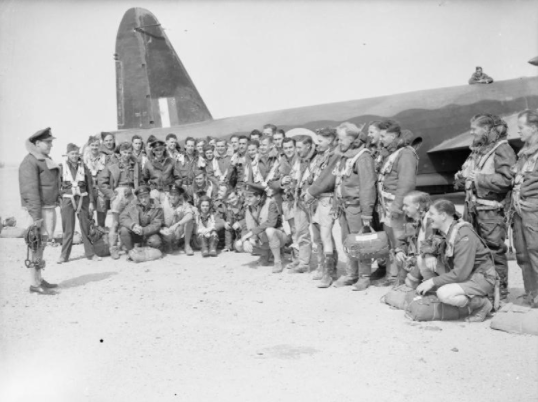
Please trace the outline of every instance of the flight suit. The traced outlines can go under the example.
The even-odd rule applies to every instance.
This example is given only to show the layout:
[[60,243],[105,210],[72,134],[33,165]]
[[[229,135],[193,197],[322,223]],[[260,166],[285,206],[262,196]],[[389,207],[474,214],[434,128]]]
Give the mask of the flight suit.
[[396,281],[397,276],[403,282],[406,274],[404,270],[400,270],[394,258],[394,251],[398,246],[398,239],[403,233],[405,219],[405,215],[402,209],[404,196],[416,188],[416,180],[418,165],[418,157],[413,147],[408,146],[398,147],[398,141],[396,141],[387,148],[388,154],[384,160],[378,176],[378,181],[377,186],[378,190],[379,204],[378,212],[388,239],[391,252],[391,258],[390,271],[387,275],[387,283],[390,284]]
[[92,244],[88,236],[90,224],[89,205],[94,200],[92,178],[90,172],[80,160],[75,167],[71,162],[67,161],[62,167],[60,194],[62,197],[60,208],[62,219],[63,238],[62,243],[62,248],[60,260],[66,261],[69,259],[72,248],[76,218],[78,215],[85,255],[89,259],[93,257],[94,253]]
[[[506,237],[505,200],[512,186],[513,173],[512,168],[516,163],[516,156],[513,150],[506,140],[503,140],[485,147],[474,149],[464,164],[461,171],[456,174],[456,187],[464,183],[466,194],[465,206],[463,218],[472,224],[476,232],[485,240],[487,245],[493,253],[496,269],[500,279],[501,292],[504,297],[508,294],[508,275],[507,248],[505,244]],[[467,178],[470,171],[476,172],[474,181]]]
[[[363,228],[363,222],[371,223],[376,199],[376,178],[374,161],[369,150],[364,147],[356,149],[349,149],[342,155],[333,172],[335,179],[335,212],[339,219],[342,237],[343,243],[348,235],[359,233]],[[370,285],[371,261],[356,261],[348,259],[346,275],[339,278],[335,284],[335,287],[351,285],[361,278],[354,290],[364,290]]]
[[513,216],[513,237],[516,253],[517,262],[522,270],[525,293],[529,297],[531,306],[538,307],[538,144],[530,147],[525,147],[519,152],[517,164],[512,168],[515,175],[514,188],[512,194]]
[[[289,164],[290,168],[286,175],[290,177],[291,181],[288,185],[282,186],[284,201],[283,208],[285,212],[288,211],[288,217],[292,231],[293,244],[296,245],[298,251],[297,258],[288,268],[292,269],[291,273],[302,273],[310,271],[310,261],[312,253],[312,243],[310,229],[310,213],[308,205],[301,199],[302,191],[306,191],[308,187],[308,179],[310,175],[310,166],[315,154],[315,150],[313,146],[311,150],[305,158],[300,158],[297,154]],[[287,161],[287,157],[282,157],[281,167]]]
[[[310,176],[308,180],[310,187],[304,192],[306,201],[310,197],[317,199],[311,207],[312,214],[311,215],[311,227],[319,263],[318,267],[321,265],[322,271],[321,277],[319,269],[315,272],[313,279],[321,279],[322,282],[317,287],[325,288],[330,286],[336,275],[336,267],[338,259],[335,254],[336,248],[332,232],[335,219],[334,212],[334,189],[335,179],[333,173],[335,167],[341,156],[338,150],[329,148],[325,151],[317,154],[312,160],[310,168]],[[322,229],[330,234],[330,241],[322,242]]]
[[262,155],[260,154],[257,160],[251,160],[249,167],[248,174],[245,175],[245,181],[249,183],[255,183],[263,186],[266,190],[271,189],[273,194],[271,196],[276,202],[279,208],[279,211],[282,212],[282,190],[278,181],[279,159],[275,154],[270,152],[266,155]]

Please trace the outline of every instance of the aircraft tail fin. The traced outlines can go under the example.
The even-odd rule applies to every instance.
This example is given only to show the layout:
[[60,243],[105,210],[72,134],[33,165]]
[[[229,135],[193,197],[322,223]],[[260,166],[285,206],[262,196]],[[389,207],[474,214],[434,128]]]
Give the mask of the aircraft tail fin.
[[116,68],[117,111],[118,129],[169,127],[213,119],[211,114],[155,16],[147,10],[140,8],[130,8],[124,15],[117,33],[115,58]]

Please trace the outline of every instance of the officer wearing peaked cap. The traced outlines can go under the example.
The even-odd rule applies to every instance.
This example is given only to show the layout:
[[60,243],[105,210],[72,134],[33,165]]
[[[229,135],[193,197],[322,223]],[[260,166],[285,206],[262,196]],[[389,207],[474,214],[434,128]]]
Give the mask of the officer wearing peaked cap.
[[136,199],[127,205],[120,215],[120,235],[122,242],[124,248],[128,251],[134,248],[135,243],[154,248],[160,249],[162,244],[161,238],[159,232],[163,224],[164,217],[162,208],[156,204],[150,197],[151,190],[147,185],[143,185],[135,190]]
[[269,265],[269,251],[274,255],[274,262],[273,273],[279,273],[283,271],[281,256],[281,248],[286,244],[287,236],[282,229],[282,220],[279,208],[275,200],[271,197],[266,196],[264,186],[252,183],[248,183],[245,187],[244,191],[246,208],[245,213],[246,224],[248,232],[242,236],[241,241],[243,245],[243,249],[248,252],[253,252],[253,246],[257,246],[260,250],[261,257],[258,261],[258,265]]
[[58,286],[47,282],[42,278],[41,270],[46,266],[43,257],[46,241],[54,235],[56,220],[56,213],[55,209],[58,204],[60,183],[60,166],[53,161],[49,156],[54,138],[49,127],[37,132],[28,138],[25,145],[28,153],[19,167],[19,184],[22,207],[27,211],[32,222],[31,226],[38,229],[40,240],[37,249],[31,251],[30,259],[31,263],[28,267],[31,279],[30,292],[46,295],[55,294],[51,289]]

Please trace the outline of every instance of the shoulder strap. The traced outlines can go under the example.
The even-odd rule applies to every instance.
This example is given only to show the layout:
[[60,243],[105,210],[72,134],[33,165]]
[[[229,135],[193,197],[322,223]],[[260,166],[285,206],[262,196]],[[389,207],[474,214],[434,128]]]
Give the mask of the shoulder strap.
[[447,246],[445,255],[448,257],[453,257],[454,251],[454,246],[456,237],[462,227],[465,226],[469,227],[474,233],[474,231],[471,224],[470,223],[463,220],[459,220],[455,225],[452,230],[448,239],[447,240]]
[[478,167],[481,168],[485,165],[486,161],[494,154],[497,148],[504,144],[508,144],[508,142],[507,140],[503,140],[499,142],[490,150],[490,151],[480,158],[479,162],[478,163]]
[[402,151],[404,149],[403,147],[397,150],[387,157],[382,168],[381,169],[380,174],[384,176],[392,171],[392,168],[395,161],[398,156]]

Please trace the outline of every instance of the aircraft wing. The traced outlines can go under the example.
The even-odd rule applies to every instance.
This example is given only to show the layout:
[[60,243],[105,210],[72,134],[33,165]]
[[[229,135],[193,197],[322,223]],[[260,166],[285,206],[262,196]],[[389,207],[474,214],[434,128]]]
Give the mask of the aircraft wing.
[[[454,137],[444,141],[438,145],[429,150],[428,149],[428,154],[466,149],[469,149],[472,143],[472,137],[469,130],[468,130]],[[521,148],[521,143],[517,127],[517,118],[518,112],[502,117],[508,125],[508,141],[517,148]]]

